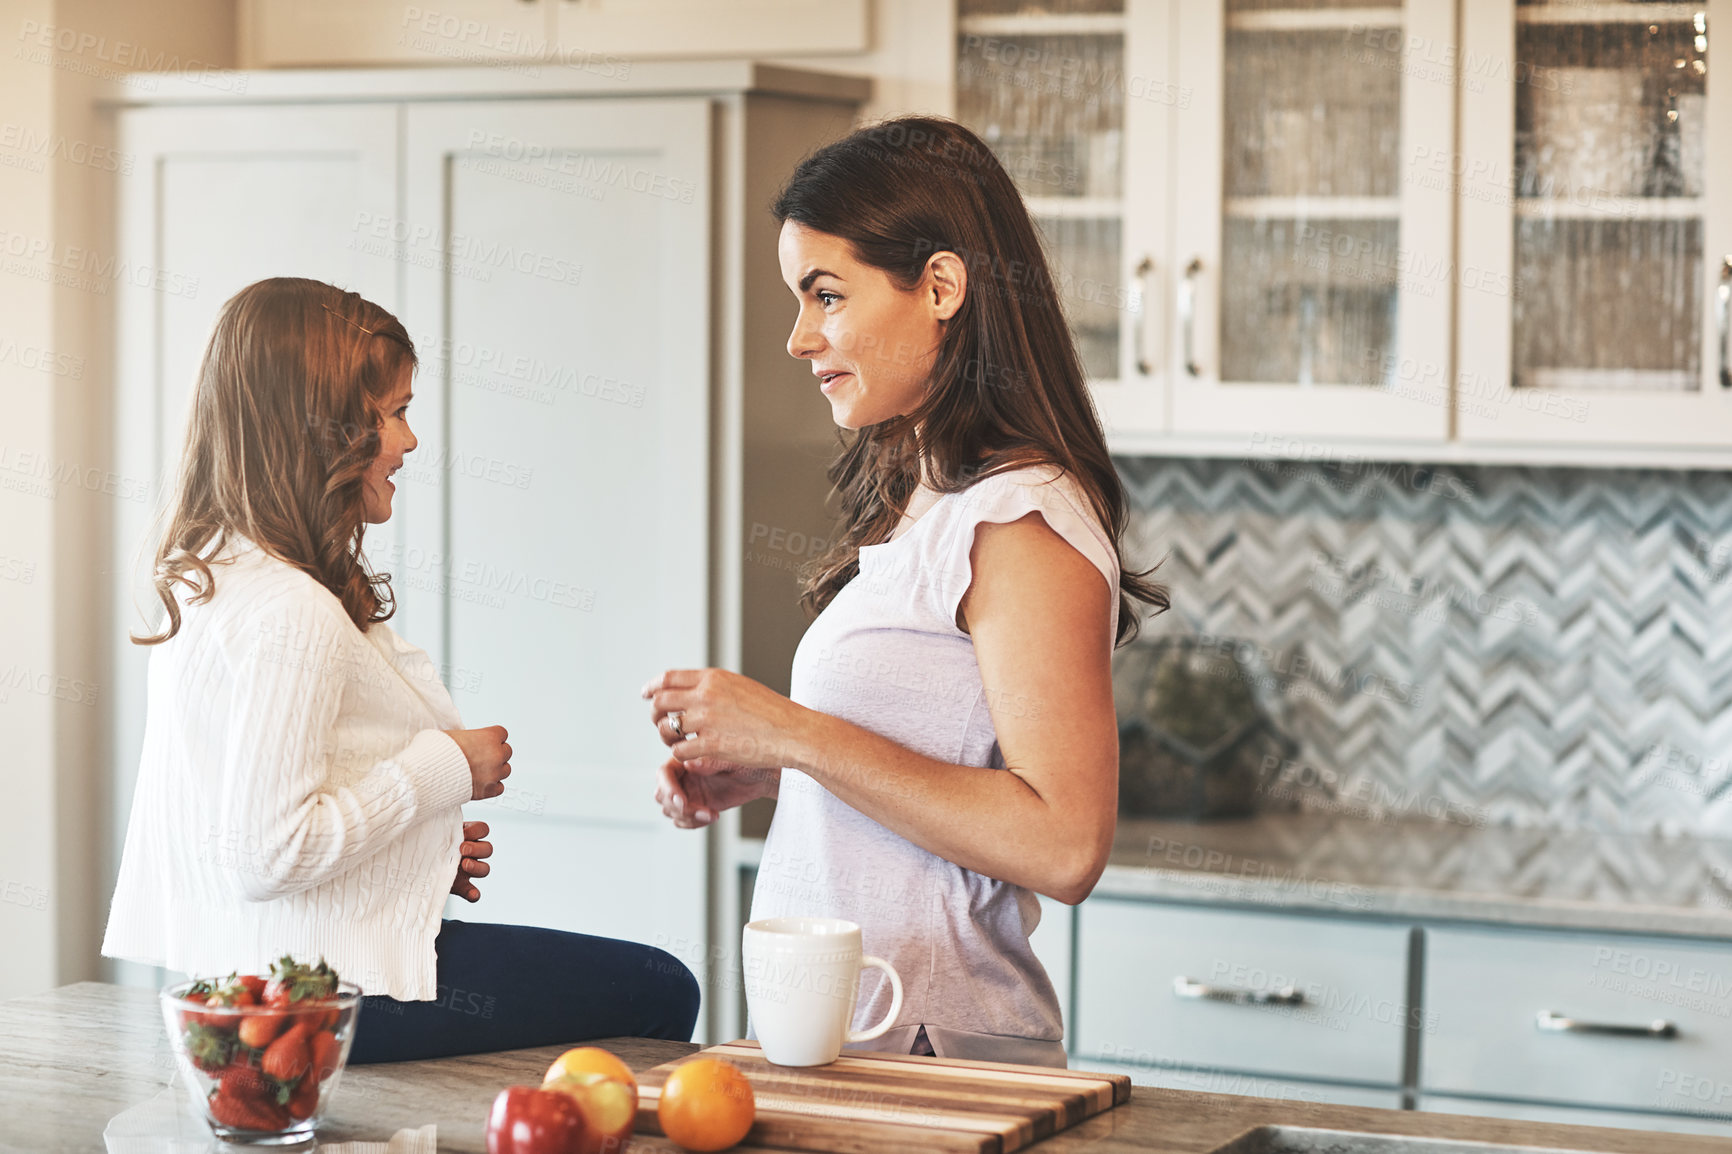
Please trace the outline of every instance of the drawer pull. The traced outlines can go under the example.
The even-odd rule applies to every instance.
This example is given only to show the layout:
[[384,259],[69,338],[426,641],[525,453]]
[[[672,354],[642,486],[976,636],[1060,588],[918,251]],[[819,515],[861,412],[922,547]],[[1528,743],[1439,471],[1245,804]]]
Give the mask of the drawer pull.
[[1304,994],[1289,986],[1276,990],[1257,990],[1232,987],[1210,986],[1180,975],[1174,979],[1174,992],[1176,996],[1193,999],[1213,1000],[1235,1004],[1302,1005],[1306,1000]]
[[1625,1025],[1589,1022],[1570,1018],[1551,1011],[1541,1011],[1537,1017],[1536,1026],[1540,1031],[1653,1038],[1660,1039],[1676,1039],[1679,1034],[1677,1026],[1669,1020],[1659,1019],[1645,1025]]

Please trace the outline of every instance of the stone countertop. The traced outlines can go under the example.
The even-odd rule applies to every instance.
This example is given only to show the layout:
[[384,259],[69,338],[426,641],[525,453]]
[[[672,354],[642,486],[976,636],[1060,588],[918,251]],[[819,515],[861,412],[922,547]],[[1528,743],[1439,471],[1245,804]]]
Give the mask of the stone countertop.
[[[32,1152],[109,1151],[119,1154],[214,1154],[223,1148],[187,1115],[154,991],[85,983],[0,1003],[0,1149]],[[1530,1147],[1624,1154],[1732,1154],[1732,1140],[1281,1101],[1137,1087],[1126,1104],[1037,1144],[1036,1149],[1053,1154],[1203,1154],[1256,1125],[1282,1124],[1516,1144]],[[431,1061],[354,1068],[346,1071],[320,1136],[320,1148],[335,1154],[484,1150],[484,1121],[493,1096],[507,1084],[536,1082],[561,1046]],[[686,1043],[633,1039],[601,1040],[638,1071],[696,1050]],[[664,1140],[639,1136],[628,1149],[642,1154],[677,1152]]]
[[1467,920],[1543,927],[1732,939],[1732,841],[1551,831],[1418,820],[1380,821],[1358,817],[1294,813],[1197,823],[1121,817],[1110,863],[1095,892],[1101,897],[1132,897],[1429,920]]

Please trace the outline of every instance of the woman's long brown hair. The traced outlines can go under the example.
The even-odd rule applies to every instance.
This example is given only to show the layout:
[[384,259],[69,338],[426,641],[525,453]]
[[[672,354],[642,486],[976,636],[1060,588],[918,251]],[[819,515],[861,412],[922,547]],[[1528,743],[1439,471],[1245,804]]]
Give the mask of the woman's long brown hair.
[[1057,465],[1080,484],[1121,559],[1117,645],[1132,639],[1141,624],[1136,602],[1162,612],[1170,605],[1166,591],[1145,572],[1123,570],[1121,541],[1128,521],[1126,503],[1034,225],[1011,179],[982,139],[961,125],[940,118],[906,117],[867,126],[802,160],[773,206],[774,217],[845,239],[859,260],[883,271],[905,290],[915,289],[932,254],[948,250],[962,259],[969,275],[963,305],[944,327],[927,395],[915,411],[843,436],[843,450],[828,472],[841,504],[841,526],[830,549],[815,562],[801,601],[810,612],[820,612],[857,573],[859,547],[887,540],[921,478],[922,461],[930,484],[941,493],[960,492],[985,476],[1032,464]]
[[153,585],[169,616],[161,632],[131,639],[144,646],[167,641],[181,629],[181,606],[176,585],[191,590],[189,605],[210,600],[216,588],[209,558],[237,535],[312,577],[338,598],[350,619],[363,631],[394,612],[388,576],[371,573],[362,554],[364,474],[379,452],[382,408],[394,387],[417,364],[413,344],[401,323],[382,308],[358,295],[312,279],[272,278],[247,286],[224,304],[198,374],[175,500],[154,564]]

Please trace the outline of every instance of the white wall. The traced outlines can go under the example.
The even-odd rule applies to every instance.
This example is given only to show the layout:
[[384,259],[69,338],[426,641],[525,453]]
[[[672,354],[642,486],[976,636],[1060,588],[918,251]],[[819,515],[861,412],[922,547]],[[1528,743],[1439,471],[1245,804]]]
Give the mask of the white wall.
[[[25,365],[48,356],[54,341],[52,290],[14,269],[28,267],[23,258],[5,255],[0,271],[0,577],[0,674],[0,749],[4,749],[8,827],[0,849],[0,936],[10,946],[0,953],[0,993],[23,993],[53,984],[57,973],[56,928],[64,898],[56,882],[56,781],[53,697],[24,686],[57,669],[52,620],[54,501],[39,494],[53,491],[31,476],[37,460],[52,456],[56,393],[64,379]],[[21,163],[29,157],[8,149],[0,177],[0,253],[27,249],[53,235],[52,181]],[[0,105],[8,132],[45,134],[52,129],[53,73],[26,61],[9,60],[0,70]],[[9,0],[0,7],[0,29],[10,57],[21,27],[52,21],[52,2]]]
[[875,82],[874,98],[862,111],[868,120],[911,113],[954,115],[955,4],[946,0],[872,0],[871,50],[865,55],[782,58],[778,61],[794,66],[872,76]]
[[113,260],[112,206],[116,171],[128,161],[112,147],[111,119],[94,101],[129,70],[232,65],[234,38],[232,0],[0,0],[0,261],[0,750],[5,750],[6,830],[0,852],[0,998],[99,975],[98,947],[114,865],[106,848],[114,800],[99,769],[105,756],[106,650],[109,633],[105,545],[113,493],[125,483],[109,469],[111,306],[117,277],[137,274]]

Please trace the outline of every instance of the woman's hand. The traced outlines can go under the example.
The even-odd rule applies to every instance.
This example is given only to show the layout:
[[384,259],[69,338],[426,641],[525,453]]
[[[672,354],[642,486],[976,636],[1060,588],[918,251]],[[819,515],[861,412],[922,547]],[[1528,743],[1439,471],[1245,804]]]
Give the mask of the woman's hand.
[[503,779],[511,773],[510,760],[513,748],[506,742],[507,732],[503,726],[497,725],[478,729],[444,731],[456,741],[468,761],[472,779],[472,800],[482,800],[500,795],[504,790]]
[[698,770],[698,762],[684,763],[677,757],[671,757],[660,767],[655,797],[663,812],[679,829],[701,828],[711,823],[725,810],[759,798],[777,796],[781,769],[751,769],[723,763],[716,768]]
[[490,841],[485,840],[490,831],[486,822],[467,822],[463,822],[463,839],[458,873],[451,889],[451,893],[471,903],[478,901],[480,897],[479,890],[471,879],[485,877],[490,871],[490,866],[484,859],[490,856],[493,848]]
[[669,670],[646,685],[642,695],[652,702],[652,721],[677,760],[699,774],[717,772],[725,768],[778,769],[792,764],[793,751],[800,748],[800,736],[813,712],[743,675],[719,669]]

